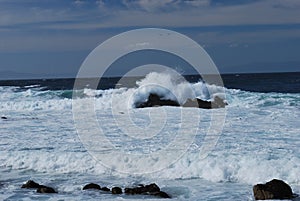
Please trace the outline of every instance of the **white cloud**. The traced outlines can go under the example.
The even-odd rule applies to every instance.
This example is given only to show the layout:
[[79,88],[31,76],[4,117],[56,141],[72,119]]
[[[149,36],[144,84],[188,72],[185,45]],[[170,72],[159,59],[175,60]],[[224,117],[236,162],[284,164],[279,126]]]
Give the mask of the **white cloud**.
[[98,0],[95,2],[98,7],[100,8],[104,8],[105,6],[105,4],[103,0]]
[[279,8],[297,9],[299,9],[300,7],[300,1],[298,0],[273,0],[273,6]]
[[139,9],[149,12],[164,11],[169,10],[167,11],[175,10],[179,10],[186,9],[186,7],[202,7],[207,6],[209,5],[211,0],[132,0],[123,0],[122,2],[127,8],[132,9],[134,10]]
[[[79,21],[75,24],[65,24],[66,27],[73,27],[87,29],[90,27],[121,27],[142,26],[153,27],[157,26],[176,27],[205,26],[232,25],[269,24],[296,24],[300,23],[300,14],[299,9],[295,9],[295,6],[300,5],[300,0],[269,0],[259,1],[249,4],[226,6],[220,6],[214,7],[209,5],[210,0],[133,0],[122,0],[128,9],[116,6],[111,7],[102,0],[94,1],[95,8],[88,10],[71,9],[66,7],[53,9],[31,8],[13,11],[0,7],[0,26],[42,22],[54,22],[53,28],[58,21]],[[73,2],[81,4],[84,0],[77,0]],[[81,22],[78,19],[86,19]]]
[[183,2],[185,2],[185,4],[198,7],[209,6],[209,5],[211,1],[209,0],[188,0]]
[[177,2],[173,0],[137,0],[133,1],[127,0],[122,0],[123,4],[127,6],[127,8],[132,9],[141,9],[146,11],[151,12],[157,11],[168,6],[175,6],[173,5]]
[[[14,11],[0,7],[0,32],[2,40],[0,42],[2,47],[10,48],[15,47],[16,49],[17,44],[9,46],[17,39],[7,36],[12,35],[19,36],[20,40],[23,39],[22,34],[22,26],[17,33],[13,28],[23,24],[25,28],[29,29],[38,30],[36,36],[39,36],[39,30],[43,30],[46,34],[48,30],[54,30],[66,35],[71,32],[64,33],[64,30],[80,30],[88,34],[90,30],[97,29],[109,30],[106,28],[122,27],[126,28],[135,27],[162,27],[171,28],[186,27],[219,26],[254,25],[277,24],[300,24],[300,10],[293,7],[300,4],[298,0],[266,0],[244,5],[220,6],[213,7],[209,5],[209,0],[186,1],[172,0],[159,1],[149,0],[137,0],[133,1],[123,0],[127,5],[126,9],[117,6],[110,8],[108,3],[100,0],[93,2],[94,8],[90,10],[80,9],[74,9],[63,7],[48,9],[38,7],[18,10]],[[229,34],[220,34],[219,31],[199,33],[199,30],[192,38],[206,45],[226,43],[229,44],[242,44],[263,41],[280,40],[286,38],[300,38],[300,30],[292,30],[277,30],[233,32]],[[56,36],[49,33],[49,44],[40,39],[36,48],[45,49],[50,48],[52,44],[56,44],[60,43],[61,39],[55,39]],[[66,36],[64,41],[72,41],[68,37],[72,38],[77,36]],[[35,45],[25,43],[22,48],[30,47]],[[73,42],[69,42],[69,45],[65,45],[65,48],[70,48]],[[170,11],[162,10],[162,8],[174,8]],[[182,3],[188,6],[182,8]],[[93,38],[98,38],[94,32]],[[29,28],[26,24],[33,24]],[[83,36],[81,40],[88,40]],[[82,47],[87,47],[82,43]]]
[[84,0],[75,0],[73,3],[78,6],[80,6],[86,3]]

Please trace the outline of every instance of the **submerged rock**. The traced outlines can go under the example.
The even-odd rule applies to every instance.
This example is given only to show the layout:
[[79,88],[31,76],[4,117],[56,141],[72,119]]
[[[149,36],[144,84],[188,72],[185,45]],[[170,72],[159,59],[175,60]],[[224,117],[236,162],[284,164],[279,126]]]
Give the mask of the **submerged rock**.
[[122,189],[119,187],[113,187],[112,190],[112,194],[122,194]]
[[41,185],[37,190],[37,193],[57,193],[53,188]]
[[296,197],[295,193],[294,195],[291,188],[291,187],[283,181],[282,180],[274,179],[264,184],[258,184],[253,186],[253,191],[255,199],[258,200],[278,199],[290,199]]
[[100,186],[100,185],[93,183],[92,183],[85,185],[83,188],[83,190],[92,189],[102,190]]

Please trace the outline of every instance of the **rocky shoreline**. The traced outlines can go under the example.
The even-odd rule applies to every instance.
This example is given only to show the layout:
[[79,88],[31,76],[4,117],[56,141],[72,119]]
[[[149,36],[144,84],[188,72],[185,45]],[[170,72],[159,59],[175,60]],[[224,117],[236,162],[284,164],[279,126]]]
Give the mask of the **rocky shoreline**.
[[[148,185],[141,184],[137,186],[131,187],[127,187],[123,189],[120,187],[116,186],[111,189],[107,187],[101,187],[100,185],[93,183],[89,183],[82,188],[82,190],[92,190],[101,191],[109,193],[116,195],[119,195],[124,193],[126,195],[147,195],[156,197],[161,198],[171,198],[171,196],[165,192],[161,191],[158,185],[154,183],[152,183]],[[36,189],[36,193],[59,193],[53,188],[48,186],[42,185],[39,184],[32,180],[28,180],[26,183],[21,186],[21,188],[32,189]]]
[[[102,187],[98,184],[92,183],[87,183],[82,189],[83,191],[88,190],[97,191],[107,193],[114,195],[120,195],[122,194],[127,196],[142,195],[159,198],[172,198],[171,195],[161,190],[157,184],[153,183],[147,185],[141,184],[135,186],[122,188],[118,186],[115,186],[111,188],[106,187]],[[255,200],[281,200],[286,199],[291,200],[300,196],[292,192],[292,188],[288,184],[281,180],[277,179],[272,180],[263,184],[257,184],[253,186],[253,195]],[[39,184],[32,180],[28,180],[26,183],[21,186],[21,188],[31,189],[35,189],[37,193],[60,193],[51,187]]]

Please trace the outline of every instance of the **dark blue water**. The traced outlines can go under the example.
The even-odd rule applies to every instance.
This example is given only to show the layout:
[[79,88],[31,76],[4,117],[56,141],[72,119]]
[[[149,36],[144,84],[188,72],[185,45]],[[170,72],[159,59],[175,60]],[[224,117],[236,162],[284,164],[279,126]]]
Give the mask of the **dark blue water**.
[[[222,77],[224,84],[226,88],[237,89],[254,92],[267,92],[290,93],[300,93],[300,72],[294,72],[292,73],[266,73],[244,74],[223,74]],[[74,82],[75,78],[68,78],[66,79],[44,79],[22,80],[0,80],[0,86],[17,86],[20,90],[25,89],[32,85],[38,85],[35,87],[40,87],[44,90],[69,90],[73,89]],[[113,77],[111,78],[102,78],[99,83],[98,89],[107,89],[114,88],[117,86],[134,87],[137,80],[143,79],[140,77],[135,77],[123,78],[119,84],[121,77]],[[184,77],[190,82],[197,82],[202,78],[198,75],[185,75]],[[83,85],[84,86],[88,87],[93,79],[82,79]]]

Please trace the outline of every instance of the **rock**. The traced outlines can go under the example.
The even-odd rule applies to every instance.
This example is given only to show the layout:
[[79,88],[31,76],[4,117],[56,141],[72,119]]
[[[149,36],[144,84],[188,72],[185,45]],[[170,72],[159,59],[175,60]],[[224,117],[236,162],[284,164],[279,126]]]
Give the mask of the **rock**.
[[21,188],[39,188],[40,186],[41,185],[37,183],[32,180],[28,180],[26,183],[21,186]]
[[2,115],[1,119],[5,120],[9,119],[7,117],[3,116]]
[[112,194],[122,194],[122,189],[119,187],[113,187],[112,190]]
[[92,183],[88,184],[83,187],[83,190],[92,189],[94,189],[101,190],[101,189],[100,185]]
[[143,190],[146,192],[152,193],[153,192],[160,192],[160,188],[154,183],[147,185],[145,187],[141,187],[145,189]]
[[149,195],[156,196],[162,198],[172,198],[168,194],[162,191],[160,191],[160,188],[154,183],[147,185],[139,185],[138,187],[130,188],[125,188],[125,194],[133,195],[138,194]]
[[110,190],[110,189],[106,187],[102,187],[101,190],[104,191],[109,192]]
[[[220,98],[219,96],[215,96],[213,101],[207,101],[196,98],[197,99],[187,99],[187,101],[181,106],[186,107],[193,107],[207,109],[220,108],[224,108],[227,104],[224,99]],[[138,108],[152,107],[161,106],[180,106],[178,102],[177,101],[169,100],[165,100],[157,94],[151,93],[148,98],[146,102],[138,103],[135,104],[135,107]]]
[[212,103],[212,108],[223,108],[227,105],[229,104],[223,99],[218,96],[216,96],[215,95],[214,100]]
[[159,95],[151,93],[148,97],[147,101],[142,103],[138,103],[134,106],[137,108],[153,107],[160,106],[180,106],[178,102],[176,101],[170,100],[166,100],[162,99]]
[[41,185],[40,186],[37,190],[37,193],[57,193],[53,188]]
[[132,195],[137,194],[134,188],[125,188],[124,190],[125,194],[129,194]]
[[183,105],[183,107],[195,107],[205,109],[222,108],[223,108],[227,105],[229,105],[224,101],[225,100],[219,97],[220,96],[215,96],[214,99],[214,101],[207,101],[196,98],[197,99],[187,99],[187,100]]
[[293,193],[291,187],[283,181],[281,180],[274,179],[264,184],[258,184],[253,187],[253,191],[255,199],[258,200],[278,199],[290,199],[296,196]]
[[37,189],[37,193],[58,193],[52,188],[47,186],[41,185],[37,183],[32,180],[28,180],[26,183],[21,186],[21,188],[35,188]]

